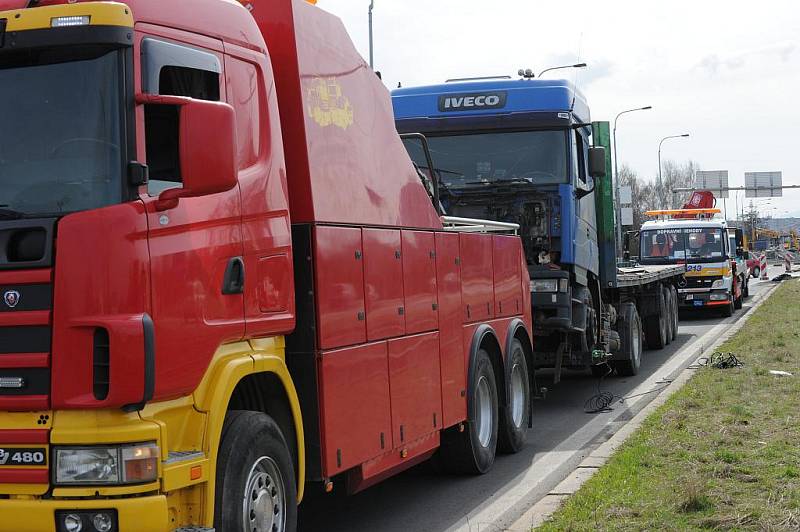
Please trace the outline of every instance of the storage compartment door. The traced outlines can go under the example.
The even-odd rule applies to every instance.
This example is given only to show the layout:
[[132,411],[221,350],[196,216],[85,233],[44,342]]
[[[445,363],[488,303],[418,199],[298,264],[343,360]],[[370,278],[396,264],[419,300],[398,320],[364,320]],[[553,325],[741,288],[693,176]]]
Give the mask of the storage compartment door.
[[430,232],[408,231],[402,231],[403,282],[405,301],[406,333],[412,334],[434,330],[438,328],[438,306],[436,290],[436,258],[434,234]]
[[405,324],[403,294],[403,267],[401,255],[401,235],[399,230],[363,229],[366,308],[367,337],[370,341],[405,335]]

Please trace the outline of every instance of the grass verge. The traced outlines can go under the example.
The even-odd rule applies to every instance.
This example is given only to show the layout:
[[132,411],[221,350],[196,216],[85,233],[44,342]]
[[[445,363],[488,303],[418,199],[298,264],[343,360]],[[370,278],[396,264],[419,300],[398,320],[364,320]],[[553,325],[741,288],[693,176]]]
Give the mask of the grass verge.
[[[704,368],[647,419],[643,425],[597,473],[538,531],[620,530],[800,530],[800,280],[785,283],[758,309],[741,330],[721,347],[721,351],[735,353],[746,366],[724,370]],[[794,377],[776,377],[769,370],[790,371]]]

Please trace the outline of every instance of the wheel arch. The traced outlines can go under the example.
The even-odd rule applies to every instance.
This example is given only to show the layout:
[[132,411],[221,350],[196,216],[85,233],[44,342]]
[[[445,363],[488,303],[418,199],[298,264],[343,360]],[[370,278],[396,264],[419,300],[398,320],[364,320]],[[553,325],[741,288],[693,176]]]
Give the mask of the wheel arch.
[[[532,340],[523,320],[519,318],[514,318],[509,325],[505,343],[505,357],[507,358],[513,340],[518,340],[521,344],[528,368],[529,372],[528,376],[531,393],[537,393],[537,389],[535,379],[535,369],[533,357],[533,353]],[[511,377],[510,373],[512,368],[509,363],[504,363],[504,368],[505,372],[504,377],[507,383]],[[506,402],[510,401],[510,389],[506,387],[505,394]],[[531,408],[529,419],[529,426],[532,426],[532,410]]]
[[[282,337],[262,340],[247,342],[232,354],[230,346],[222,347],[202,384],[195,393],[195,407],[208,415],[203,445],[208,451],[209,463],[213,464],[215,472],[218,453],[221,444],[222,430],[227,412],[232,409],[256,410],[270,415],[284,432],[296,469],[298,504],[303,498],[305,472],[305,454],[303,424],[297,393],[285,362]],[[206,487],[206,502],[204,510],[204,521],[209,527],[214,521],[215,475],[210,475]],[[269,393],[261,395],[265,388]]]
[[498,391],[498,398],[502,406],[506,405],[507,398],[506,393],[499,393],[499,390],[505,390],[506,374],[505,376],[504,351],[493,327],[488,324],[480,324],[473,334],[469,352],[468,381],[468,397],[474,397],[474,392],[472,386],[478,351],[482,348],[487,351],[495,373],[495,378]]

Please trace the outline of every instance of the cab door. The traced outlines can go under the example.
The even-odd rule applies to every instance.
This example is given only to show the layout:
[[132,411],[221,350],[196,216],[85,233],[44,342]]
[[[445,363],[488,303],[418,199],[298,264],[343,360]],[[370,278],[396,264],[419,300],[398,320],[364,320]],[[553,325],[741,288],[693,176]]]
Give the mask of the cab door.
[[[152,303],[156,350],[156,398],[161,390],[168,389],[170,394],[190,392],[196,387],[215,352],[221,344],[242,339],[245,332],[243,291],[223,288],[231,275],[244,276],[240,191],[238,185],[227,192],[192,198],[182,198],[175,207],[160,211],[155,204],[159,194],[166,189],[182,186],[179,150],[178,108],[164,105],[141,105],[137,107],[139,148],[145,147],[139,159],[147,162],[150,176],[148,184],[139,191],[146,206],[152,282]],[[224,59],[221,42],[176,31],[163,34],[142,33],[137,36],[138,51],[142,61],[137,77],[138,91],[142,93],[179,96],[215,101],[225,101]]]

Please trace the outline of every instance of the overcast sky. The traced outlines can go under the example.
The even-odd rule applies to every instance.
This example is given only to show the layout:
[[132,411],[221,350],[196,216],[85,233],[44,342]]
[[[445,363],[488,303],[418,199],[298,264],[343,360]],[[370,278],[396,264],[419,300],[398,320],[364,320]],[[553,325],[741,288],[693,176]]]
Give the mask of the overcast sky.
[[[800,184],[800,149],[798,131],[800,124],[800,42],[800,4],[796,1],[629,1],[611,2],[518,0],[374,0],[375,64],[389,88],[444,82],[446,78],[491,75],[515,75],[519,68],[543,69],[550,66],[581,61],[588,63],[589,69],[547,73],[557,78],[565,72],[587,96],[594,120],[612,120],[619,111],[652,104],[653,110],[627,114],[619,119],[617,134],[619,160],[633,167],[642,178],[653,179],[658,172],[658,141],[666,135],[690,133],[691,138],[665,141],[661,157],[681,162],[692,158],[705,170],[729,170],[731,186],[743,186],[745,171],[783,171],[784,184]],[[318,0],[318,6],[340,16],[363,56],[368,57],[367,0]],[[800,190],[786,190],[783,199],[772,199],[772,208],[761,199],[761,209],[779,217],[800,214]],[[729,218],[734,218],[733,194],[727,205]]]

